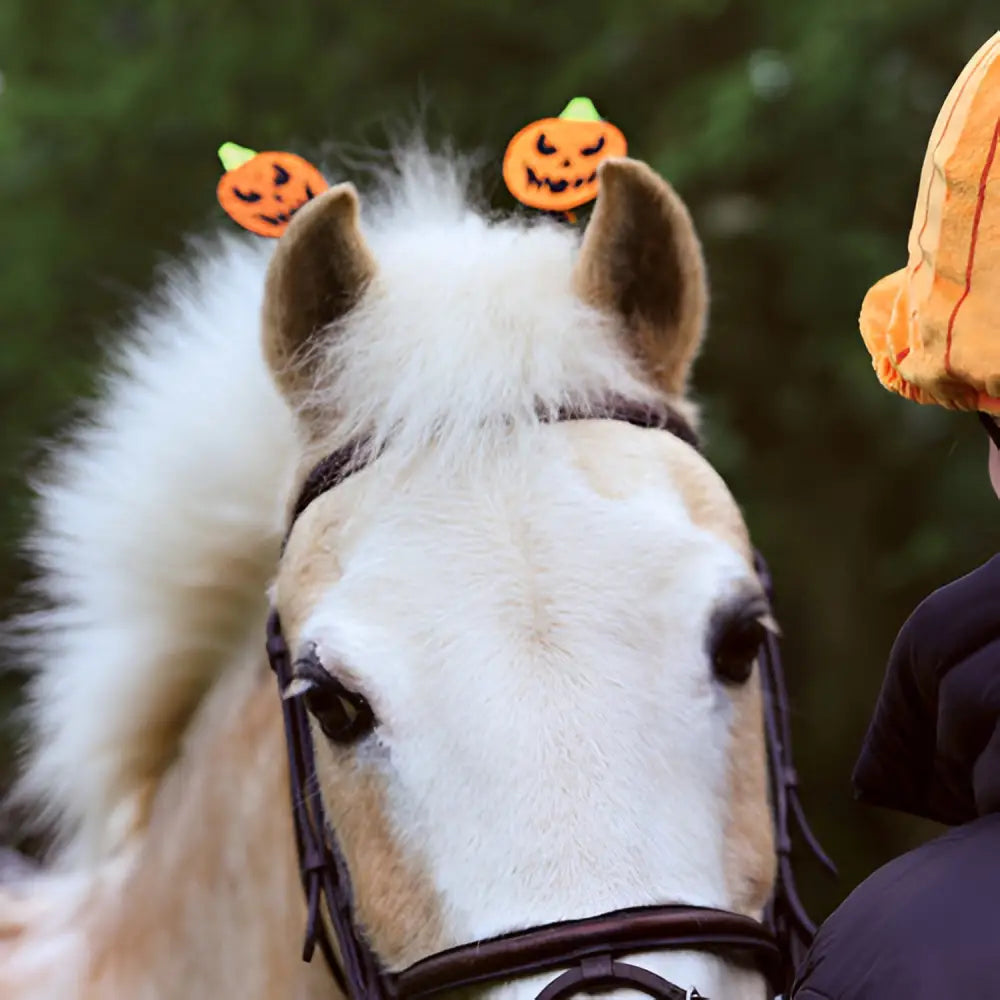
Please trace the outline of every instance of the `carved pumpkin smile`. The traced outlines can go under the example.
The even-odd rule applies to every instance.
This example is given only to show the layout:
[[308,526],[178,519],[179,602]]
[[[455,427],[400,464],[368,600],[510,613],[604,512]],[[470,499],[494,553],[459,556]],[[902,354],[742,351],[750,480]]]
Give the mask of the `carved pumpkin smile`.
[[511,193],[525,205],[550,211],[565,212],[594,199],[598,190],[597,165],[607,157],[624,156],[627,150],[626,140],[618,128],[600,118],[591,102],[585,98],[575,98],[559,117],[538,120],[521,129],[509,142],[504,161],[504,178]]
[[[554,194],[559,194],[567,190],[571,184],[570,180],[563,178],[555,180],[548,178],[539,178],[531,166],[526,166],[527,182],[539,188],[546,187]],[[596,170],[587,177],[577,177],[572,182],[572,188],[578,188],[585,184],[591,184],[595,182],[597,177]]]

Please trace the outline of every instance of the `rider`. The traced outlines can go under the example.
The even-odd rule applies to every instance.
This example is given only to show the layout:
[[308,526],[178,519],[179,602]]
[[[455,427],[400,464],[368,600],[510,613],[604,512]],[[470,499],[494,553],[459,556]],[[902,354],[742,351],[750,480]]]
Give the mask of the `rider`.
[[[865,880],[824,924],[802,966],[792,995],[795,1000],[940,1000],[945,997],[1000,998],[1000,682],[1000,555],[936,592],[923,601],[901,629],[891,652],[884,682],[853,778],[860,800],[949,824],[952,830],[889,863]],[[865,297],[860,319],[861,331],[882,384],[909,399],[977,413],[991,438],[989,468],[995,492],[1000,490],[1000,378],[1000,37],[998,33],[973,57],[953,87],[934,126],[923,167],[906,268],[878,282]]]

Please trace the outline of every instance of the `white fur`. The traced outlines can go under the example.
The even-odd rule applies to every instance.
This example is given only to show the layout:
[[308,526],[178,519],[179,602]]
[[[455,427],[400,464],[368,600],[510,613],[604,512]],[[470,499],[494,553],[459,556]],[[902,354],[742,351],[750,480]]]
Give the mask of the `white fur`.
[[[723,862],[731,709],[728,692],[713,678],[707,649],[711,617],[720,608],[757,585],[743,555],[692,521],[671,474],[670,455],[686,446],[664,434],[613,424],[599,464],[602,474],[622,488],[619,497],[603,497],[583,472],[593,440],[580,425],[533,429],[479,466],[449,474],[435,462],[404,471],[376,470],[316,504],[315,522],[336,522],[341,576],[328,588],[301,630],[301,642],[370,699],[381,725],[361,755],[384,775],[395,829],[428,871],[441,900],[450,941],[461,943],[520,927],[663,901],[730,907]],[[642,963],[711,996],[736,995],[731,972],[704,955],[647,956]],[[623,467],[638,461],[647,471],[639,481]],[[511,996],[534,995],[521,983]]]
[[34,755],[20,793],[41,800],[72,856],[95,860],[117,847],[134,822],[135,801],[147,779],[155,779],[173,754],[185,714],[157,723],[166,704],[190,711],[227,661],[227,651],[259,624],[265,584],[276,560],[282,524],[282,483],[287,480],[295,439],[290,414],[272,385],[259,353],[259,310],[268,248],[228,239],[197,261],[191,271],[175,271],[168,280],[165,306],[145,314],[118,353],[98,408],[55,455],[51,471],[41,486],[40,522],[30,546],[43,573],[40,589],[51,608],[20,622],[37,675],[33,689]]
[[[539,426],[533,411],[613,390],[641,399],[653,396],[607,318],[578,303],[570,284],[577,234],[550,223],[487,222],[464,202],[462,172],[418,155],[405,162],[391,194],[365,204],[364,230],[380,266],[378,280],[318,359],[314,401],[328,405],[330,444],[364,430],[393,443],[384,457],[306,515],[349,502],[337,554],[345,574],[328,586],[301,636],[361,679],[383,726],[362,752],[387,777],[391,815],[407,850],[426,862],[450,932],[460,941],[516,926],[666,899],[727,906],[722,854],[730,712],[727,696],[711,679],[705,644],[710,615],[751,576],[739,553],[691,521],[663,450],[686,446],[660,433],[619,426],[616,446],[598,457],[579,453],[580,426]],[[167,287],[168,307],[142,320],[92,422],[56,458],[34,543],[52,607],[27,623],[37,670],[33,708],[37,737],[25,792],[43,797],[76,858],[107,858],[134,831],[146,786],[161,775],[197,701],[263,621],[265,583],[277,564],[282,511],[299,454],[291,416],[270,383],[257,344],[257,315],[268,249],[230,241]],[[760,986],[705,956],[652,957],[645,963],[711,995],[760,996]],[[615,500],[604,496],[581,469],[591,460],[613,479],[619,452],[649,460],[648,474]],[[166,702],[175,708],[168,725],[153,725]]]
[[120,895],[133,858],[124,854],[103,864],[98,872],[49,873],[22,883],[0,886],[0,996],[10,1000],[74,1000],[83,995],[82,982],[88,962],[88,919],[102,899]]
[[621,342],[612,318],[584,305],[572,290],[572,272],[579,241],[578,232],[545,219],[489,219],[471,209],[462,195],[463,174],[460,168],[444,169],[420,157],[407,162],[403,183],[364,207],[365,237],[379,265],[375,281],[360,304],[312,354],[317,366],[312,404],[328,413],[326,448],[366,433],[379,445],[391,439],[395,456],[422,455],[430,441],[446,463],[491,453],[511,422],[532,423],[538,407],[552,415],[562,404],[594,401],[613,391],[641,400],[652,400],[656,395]]

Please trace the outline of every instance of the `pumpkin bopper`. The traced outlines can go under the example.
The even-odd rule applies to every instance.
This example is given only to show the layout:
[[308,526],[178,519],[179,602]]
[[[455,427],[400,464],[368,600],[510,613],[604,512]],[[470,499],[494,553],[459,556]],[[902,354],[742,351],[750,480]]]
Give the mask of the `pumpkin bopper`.
[[217,198],[224,210],[241,226],[256,234],[267,237],[280,237],[292,217],[302,206],[330,186],[315,167],[303,158],[288,152],[256,152],[228,141],[220,147],[218,153],[226,172],[217,184]]
[[508,143],[503,162],[503,177],[512,195],[525,205],[552,212],[565,213],[594,199],[598,190],[597,166],[606,158],[625,156],[628,145],[623,134],[616,126],[602,119],[590,99],[579,97],[570,101],[559,117],[539,119],[521,129]]

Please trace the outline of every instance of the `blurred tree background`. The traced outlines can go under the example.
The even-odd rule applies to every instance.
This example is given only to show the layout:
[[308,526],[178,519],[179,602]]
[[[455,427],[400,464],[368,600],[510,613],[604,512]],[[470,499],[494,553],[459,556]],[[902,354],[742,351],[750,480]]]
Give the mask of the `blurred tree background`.
[[[797,746],[807,808],[843,872],[840,885],[806,877],[806,896],[822,914],[873,867],[930,833],[927,827],[853,803],[848,779],[895,631],[924,594],[981,563],[998,548],[997,509],[986,476],[986,441],[974,418],[903,402],[879,388],[857,330],[859,304],[870,283],[903,263],[922,156],[938,107],[967,59],[998,26],[993,0],[623,0],[527,5],[505,0],[425,0],[421,3],[296,0],[6,0],[0,7],[0,410],[0,601],[6,614],[22,606],[30,570],[17,551],[30,516],[28,478],[49,439],[72,417],[76,400],[94,393],[101,351],[138,297],[153,284],[158,263],[183,251],[185,236],[228,223],[214,201],[218,144],[229,138],[258,149],[283,147],[316,158],[333,143],[382,147],[388,128],[422,118],[432,139],[450,136],[458,148],[483,150],[497,207],[511,207],[498,170],[506,140],[527,121],[559,112],[570,96],[585,94],[628,135],[632,152],[666,174],[689,203],[705,242],[714,288],[711,334],[697,372],[712,457],[744,505],[755,540],[773,566],[794,702]],[[0,789],[11,779],[21,676],[12,662],[0,688]]]

